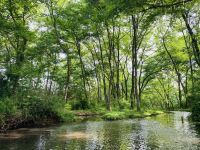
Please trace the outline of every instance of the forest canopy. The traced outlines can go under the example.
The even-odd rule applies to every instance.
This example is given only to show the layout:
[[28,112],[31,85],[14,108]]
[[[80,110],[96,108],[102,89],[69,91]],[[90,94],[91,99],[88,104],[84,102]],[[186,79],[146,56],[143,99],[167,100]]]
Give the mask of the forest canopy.
[[0,5],[0,120],[4,120],[9,116],[16,115],[27,118],[31,117],[36,118],[50,115],[53,116],[61,112],[61,108],[74,110],[83,109],[94,109],[119,110],[128,109],[140,111],[146,109],[159,109],[164,110],[187,109],[192,109],[194,119],[200,119],[198,112],[200,105],[199,101],[200,95],[199,80],[200,70],[200,35],[199,31],[200,11],[200,2],[197,0],[1,0]]

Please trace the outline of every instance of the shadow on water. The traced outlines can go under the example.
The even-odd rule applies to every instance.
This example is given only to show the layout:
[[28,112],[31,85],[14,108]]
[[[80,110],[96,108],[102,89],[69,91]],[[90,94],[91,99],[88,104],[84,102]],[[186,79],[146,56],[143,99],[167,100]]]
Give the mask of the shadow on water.
[[189,122],[188,119],[189,113],[185,112],[173,112],[173,113],[158,115],[160,116],[151,117],[143,119],[122,120],[116,121],[90,121],[78,123],[67,124],[59,126],[49,128],[31,129],[20,129],[13,131],[0,135],[0,149],[5,150],[46,150],[44,149],[61,150],[65,149],[74,150],[96,150],[100,149],[105,150],[122,150],[133,149],[137,150],[150,149],[162,149],[187,150],[189,149],[196,150],[200,149],[200,126],[195,125]]

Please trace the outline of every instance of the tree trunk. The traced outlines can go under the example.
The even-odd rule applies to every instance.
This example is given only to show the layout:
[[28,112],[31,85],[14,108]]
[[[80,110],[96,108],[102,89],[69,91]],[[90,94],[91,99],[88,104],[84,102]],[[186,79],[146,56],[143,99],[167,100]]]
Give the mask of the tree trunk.
[[109,110],[110,110],[110,102],[107,95],[107,91],[106,80],[106,74],[104,73],[106,73],[104,61],[103,56],[103,50],[101,44],[101,40],[99,36],[98,37],[98,41],[100,52],[101,57],[102,71],[103,85],[104,94],[104,98],[106,105],[106,109]]
[[137,41],[137,31],[138,25],[136,19],[136,17],[134,16],[132,16],[132,21],[133,33],[133,37],[132,52],[132,59],[134,60],[132,66],[133,64],[134,69],[133,67],[134,76],[132,75],[134,79],[134,90],[135,94],[134,94],[135,96],[137,108],[137,111],[140,111],[140,98],[138,92],[138,75],[137,71],[138,67],[138,63],[137,56],[138,58],[137,49],[138,48]]
[[81,68],[81,73],[84,89],[85,99],[87,100],[88,99],[86,85],[86,84],[85,69],[82,58],[81,51],[80,42],[77,38],[76,41],[76,45],[77,49],[80,62]]
[[191,38],[191,43],[193,51],[193,53],[195,57],[196,62],[200,68],[200,50],[198,44],[197,38],[196,38],[190,25],[188,21],[188,14],[186,13],[182,13],[182,16],[184,21],[189,34]]

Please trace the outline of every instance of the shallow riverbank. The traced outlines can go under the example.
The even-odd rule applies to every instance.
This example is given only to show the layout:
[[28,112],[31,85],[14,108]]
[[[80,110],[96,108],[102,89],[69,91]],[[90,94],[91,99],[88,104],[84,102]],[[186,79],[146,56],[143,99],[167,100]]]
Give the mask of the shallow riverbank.
[[165,149],[188,150],[188,149],[197,150],[200,148],[200,132],[199,127],[188,121],[188,117],[190,113],[186,112],[178,112],[176,111],[172,113],[165,113],[158,115],[150,117],[133,119],[127,119],[111,121],[107,121],[103,120],[99,121],[88,121],[68,123],[58,124],[50,127],[40,128],[23,128],[15,130],[7,131],[9,132],[0,135],[1,149],[5,149],[27,150],[27,146],[30,149],[70,149],[95,150],[107,149],[111,150],[120,149],[124,149],[128,150],[135,149]]
[[10,118],[5,121],[4,124],[1,125],[0,132],[6,132],[7,130],[11,130],[21,128],[30,128],[41,127],[45,127],[61,123],[62,122],[78,122],[87,120],[92,118],[94,120],[119,120],[133,118],[143,118],[157,115],[161,114],[166,113],[166,112],[155,110],[142,111],[140,112],[132,111],[128,110],[124,111],[97,111],[85,110],[82,110],[78,111],[72,111],[68,114],[72,115],[69,118],[67,115],[65,120],[61,120],[58,118],[51,116],[53,117],[44,118],[36,120],[30,119],[14,118]]

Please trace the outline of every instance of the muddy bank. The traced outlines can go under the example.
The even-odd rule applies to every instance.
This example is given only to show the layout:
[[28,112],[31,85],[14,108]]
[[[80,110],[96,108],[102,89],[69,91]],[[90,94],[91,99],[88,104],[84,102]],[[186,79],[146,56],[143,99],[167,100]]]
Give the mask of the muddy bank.
[[32,119],[28,119],[16,118],[11,118],[7,119],[4,123],[1,124],[3,125],[0,125],[0,133],[3,133],[9,130],[12,130],[20,128],[39,128],[48,126],[56,124],[61,122],[63,121],[61,121],[57,118],[45,118],[36,120]]

